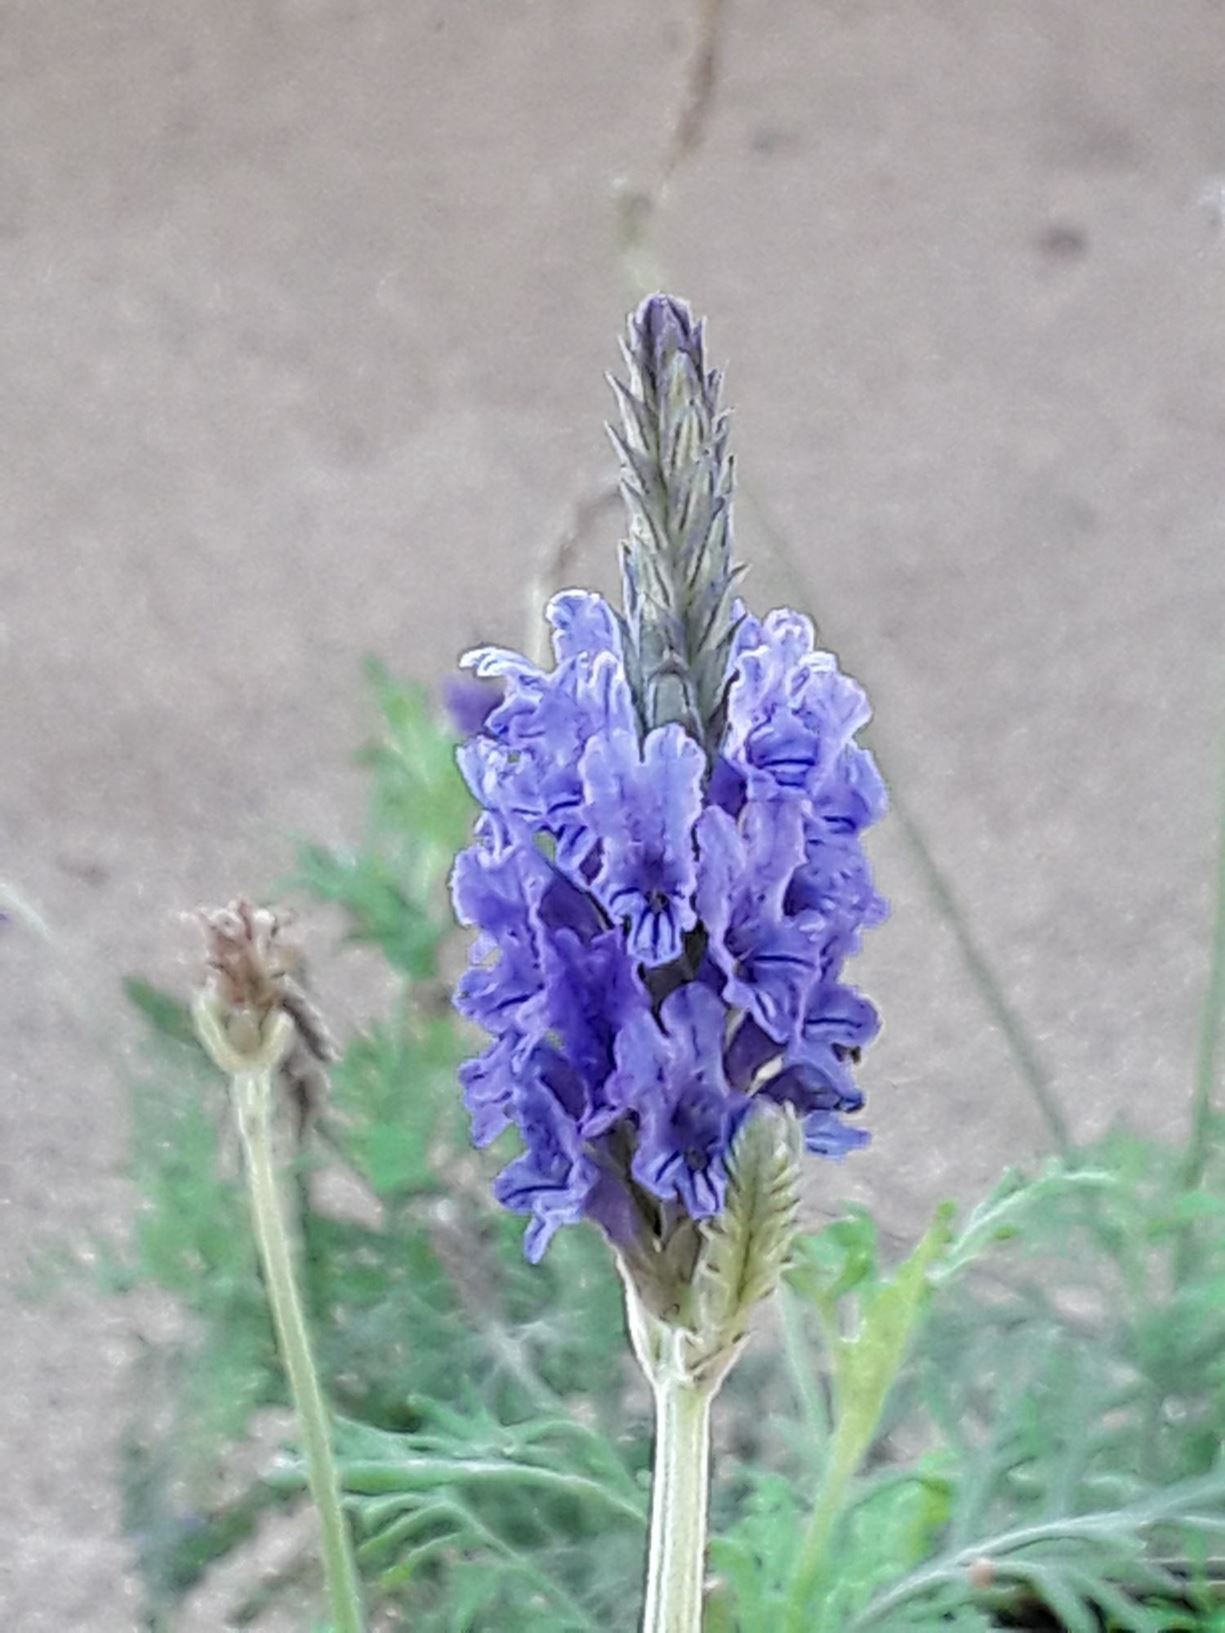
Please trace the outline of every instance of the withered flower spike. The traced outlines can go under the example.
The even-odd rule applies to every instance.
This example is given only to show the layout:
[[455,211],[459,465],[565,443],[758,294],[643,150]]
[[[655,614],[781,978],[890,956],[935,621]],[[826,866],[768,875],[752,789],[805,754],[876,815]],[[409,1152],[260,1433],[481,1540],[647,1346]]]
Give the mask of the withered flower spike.
[[241,897],[224,908],[197,912],[206,940],[204,964],[210,975],[193,996],[192,1013],[198,1040],[219,1069],[229,1077],[236,1124],[242,1142],[256,1238],[275,1330],[301,1432],[309,1485],[322,1525],[322,1555],[336,1633],[362,1633],[367,1626],[331,1447],[332,1431],[311,1350],[306,1319],[296,1281],[292,1249],[276,1167],[274,1109],[287,1100],[295,1115],[297,1136],[300,1141],[326,1082],[321,1062],[335,1054],[321,1018],[289,974],[295,959],[291,950],[276,944],[286,917]]
[[281,925],[278,915],[267,908],[256,908],[247,898],[238,898],[224,909],[199,909],[197,916],[204,929],[206,941],[205,962],[218,978],[215,984],[221,997],[233,1007],[255,1010],[263,1016],[280,1003],[280,984],[290,968],[282,951],[273,945]]
[[297,916],[254,905],[248,898],[238,898],[222,909],[200,909],[195,916],[206,932],[205,967],[210,973],[203,1002],[214,1018],[209,1052],[229,1056],[229,1049],[256,1049],[257,1041],[268,1038],[273,1021],[292,1026],[292,1040],[278,1055],[280,1083],[297,1110],[299,1134],[322,1106],[326,1087],[325,1069],[340,1055],[320,1010],[291,972],[302,968],[301,950],[280,940],[281,933]]

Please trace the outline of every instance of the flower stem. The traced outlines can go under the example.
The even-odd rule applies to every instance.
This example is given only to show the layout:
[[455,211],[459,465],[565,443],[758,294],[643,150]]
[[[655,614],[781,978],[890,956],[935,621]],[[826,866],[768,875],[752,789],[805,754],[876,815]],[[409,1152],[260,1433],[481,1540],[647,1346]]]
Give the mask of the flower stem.
[[348,1531],[341,1507],[327,1414],[313,1360],[295,1279],[272,1154],[270,1118],[272,1099],[272,1069],[242,1072],[233,1077],[234,1106],[244,1150],[257,1241],[278,1342],[288,1376],[305,1453],[308,1483],[321,1522],[323,1567],[331,1604],[335,1633],[362,1633],[364,1622],[359,1588]]
[[859,1459],[834,1446],[831,1461],[802,1537],[798,1562],[793,1575],[784,1620],[785,1633],[802,1633],[812,1617],[812,1601],[827,1561],[828,1547],[833,1530]]
[[701,1633],[709,1474],[710,1411],[713,1392],[709,1387],[695,1384],[683,1374],[664,1367],[655,1381],[656,1430],[650,1537],[643,1633]]

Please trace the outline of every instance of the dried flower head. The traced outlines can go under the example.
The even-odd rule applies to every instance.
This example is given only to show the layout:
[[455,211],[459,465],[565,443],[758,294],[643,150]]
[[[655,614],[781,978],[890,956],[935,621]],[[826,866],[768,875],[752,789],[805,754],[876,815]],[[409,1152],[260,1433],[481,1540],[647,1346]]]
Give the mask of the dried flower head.
[[325,1080],[322,1069],[338,1057],[323,1017],[295,976],[302,966],[301,950],[281,938],[293,918],[239,897],[223,909],[199,909],[196,916],[205,931],[207,983],[196,999],[194,1011],[198,1033],[215,1062],[230,1075],[265,1065],[279,1067],[281,1080],[296,1108],[301,1128],[320,1102]]
[[279,940],[286,921],[272,910],[255,906],[243,897],[218,910],[199,909],[197,916],[205,932],[206,947],[205,962],[212,974],[212,984],[222,1000],[233,1010],[249,1010],[263,1018],[280,1002],[280,983],[297,959]]
[[[491,1035],[489,1048],[460,1072],[479,1145],[514,1124],[525,1146],[495,1185],[501,1202],[529,1216],[525,1251],[536,1260],[560,1225],[590,1218],[607,1232],[646,1310],[672,1325],[700,1324],[738,1345],[746,1308],[776,1280],[794,1219],[793,1144],[773,1127],[780,1114],[811,1153],[838,1157],[867,1138],[843,1119],[863,1104],[851,1069],[879,1026],[873,1005],[842,981],[843,963],[886,910],[873,886],[861,834],[884,813],[885,791],[870,754],[854,740],[870,713],[864,693],[814,641],[810,620],[784,609],[757,620],[733,596],[730,460],[718,375],[705,367],[702,330],[681,302],[656,295],[631,319],[619,447],[629,518],[623,618],[595,594],[568,590],[549,603],[555,663],[547,672],[516,653],[487,646],[464,660],[479,676],[501,682],[502,697],[458,755],[481,812],[474,845],[458,858],[451,883],[458,918],[479,931],[456,1006]],[[725,1305],[715,1311],[706,1274],[717,1260]]]

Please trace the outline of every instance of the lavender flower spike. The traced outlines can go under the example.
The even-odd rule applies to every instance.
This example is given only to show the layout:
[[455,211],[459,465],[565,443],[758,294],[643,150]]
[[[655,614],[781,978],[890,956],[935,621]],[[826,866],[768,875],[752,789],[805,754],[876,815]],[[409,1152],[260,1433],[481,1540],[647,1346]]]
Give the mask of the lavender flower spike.
[[682,302],[656,294],[630,319],[617,446],[629,528],[622,554],[624,615],[581,590],[556,595],[548,607],[555,663],[548,671],[504,648],[483,647],[464,661],[497,687],[458,758],[481,813],[473,846],[457,859],[452,882],[457,916],[478,932],[455,1004],[491,1037],[487,1049],[460,1072],[478,1145],[514,1128],[523,1148],[494,1183],[498,1200],[528,1217],[524,1251],[536,1261],[560,1228],[586,1221],[607,1236],[626,1286],[630,1338],[659,1403],[660,1426],[644,1633],[699,1633],[709,1404],[745,1341],[752,1308],[775,1288],[795,1230],[799,1153],[841,1158],[867,1139],[851,1122],[864,1102],[853,1071],[879,1024],[873,1005],[843,980],[843,965],[886,911],[874,888],[861,836],[885,812],[885,790],[868,751],[855,741],[870,712],[864,693],[815,642],[811,621],[785,609],[757,620],[736,600],[731,535],[732,468],[719,374],[706,365],[703,330]]
[[813,1155],[843,1156],[867,1137],[846,1121],[863,1106],[853,1067],[879,1027],[873,1006],[843,980],[843,964],[886,910],[872,883],[861,835],[885,810],[885,791],[870,755],[854,738],[870,713],[864,693],[815,642],[810,620],[784,609],[757,620],[734,597],[730,517],[732,471],[719,374],[706,365],[703,330],[682,302],[658,294],[630,318],[619,447],[629,526],[623,553],[625,616],[594,594],[568,590],[547,607],[556,663],[549,671],[506,649],[484,646],[464,661],[497,686],[460,753],[460,765],[483,812],[474,845],[457,860],[452,884],[458,916],[479,933],[455,1002],[492,1040],[461,1074],[478,1144],[516,1128],[525,1149],[496,1188],[505,1205],[529,1215],[528,1252],[538,1256],[559,1226],[587,1218],[607,1233],[644,1306],[671,1319],[691,1320],[703,1234],[735,1195],[736,1148],[754,1122],[785,1117]]

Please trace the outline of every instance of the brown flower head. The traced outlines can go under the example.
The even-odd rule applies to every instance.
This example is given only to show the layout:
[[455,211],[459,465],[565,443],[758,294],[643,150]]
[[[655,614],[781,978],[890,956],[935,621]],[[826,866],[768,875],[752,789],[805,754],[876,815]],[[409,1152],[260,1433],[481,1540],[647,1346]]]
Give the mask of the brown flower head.
[[230,1074],[260,1065],[276,1067],[298,1108],[301,1122],[319,1105],[323,1083],[322,1068],[338,1055],[321,1015],[294,977],[303,962],[298,948],[281,940],[281,933],[293,919],[239,897],[225,908],[197,911],[206,937],[205,961],[209,974],[206,988],[197,995],[195,1011],[197,1030],[215,1062]]
[[210,984],[214,993],[231,1011],[248,1010],[263,1020],[281,1002],[281,982],[297,962],[297,953],[277,940],[287,920],[268,908],[257,908],[248,900],[240,897],[222,909],[197,911],[206,937],[206,964],[211,973]]

